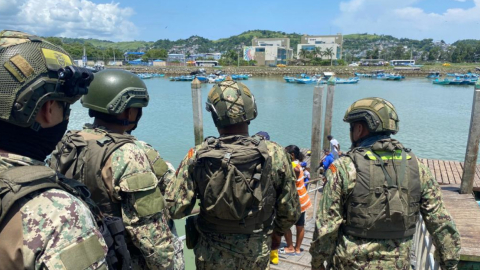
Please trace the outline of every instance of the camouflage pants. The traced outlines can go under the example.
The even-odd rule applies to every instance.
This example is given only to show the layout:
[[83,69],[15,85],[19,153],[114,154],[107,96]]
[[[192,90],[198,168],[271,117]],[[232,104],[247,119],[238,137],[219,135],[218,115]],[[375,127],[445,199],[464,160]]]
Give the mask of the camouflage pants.
[[[184,245],[182,240],[179,239],[176,235],[176,230],[175,233],[173,241],[174,251],[173,264],[172,264],[167,268],[165,269],[174,270],[184,270],[185,268],[185,264],[183,250]],[[143,256],[138,256],[132,255],[132,269],[135,270],[142,270],[149,269],[147,265]]]
[[174,260],[174,270],[184,270],[185,268],[185,264],[183,251],[184,245],[182,240],[181,240],[177,237],[175,237],[174,242],[174,250],[175,252],[173,260]]
[[201,270],[239,269],[248,270],[262,270],[269,269],[269,257],[271,242],[271,237],[264,234],[252,235],[231,235],[209,234],[201,234],[199,241],[194,249],[196,260],[196,269]]

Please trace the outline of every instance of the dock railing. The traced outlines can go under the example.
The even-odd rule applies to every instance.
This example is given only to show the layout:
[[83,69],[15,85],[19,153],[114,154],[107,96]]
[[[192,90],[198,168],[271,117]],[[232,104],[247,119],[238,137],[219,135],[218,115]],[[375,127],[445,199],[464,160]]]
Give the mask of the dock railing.
[[425,222],[423,220],[422,216],[420,215],[416,230],[414,237],[414,242],[415,266],[415,270],[436,270],[440,269],[439,267],[439,263],[435,261],[433,253],[435,249],[432,238],[428,232],[426,228]]

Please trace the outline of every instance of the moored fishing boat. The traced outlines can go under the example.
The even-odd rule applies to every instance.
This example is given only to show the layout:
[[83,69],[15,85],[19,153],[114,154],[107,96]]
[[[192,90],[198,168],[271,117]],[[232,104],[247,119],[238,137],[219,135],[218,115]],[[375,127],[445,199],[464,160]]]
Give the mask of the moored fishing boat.
[[295,83],[295,77],[285,76],[283,77],[286,82],[289,83]]
[[441,76],[440,72],[436,71],[437,72],[429,72],[429,74],[425,77],[428,78],[437,78],[441,77]]
[[336,78],[336,84],[355,84],[359,82],[361,80],[357,77],[353,77],[353,78],[344,79],[340,78]]

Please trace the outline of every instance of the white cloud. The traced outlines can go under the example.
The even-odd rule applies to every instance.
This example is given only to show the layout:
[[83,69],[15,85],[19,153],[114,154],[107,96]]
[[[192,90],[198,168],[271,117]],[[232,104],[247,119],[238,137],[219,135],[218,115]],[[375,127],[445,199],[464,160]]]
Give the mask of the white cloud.
[[96,38],[110,40],[131,40],[137,35],[137,28],[129,19],[134,13],[133,9],[128,7],[124,8],[120,7],[118,3],[96,4],[87,0],[0,0],[0,29],[8,29],[19,30],[43,36],[57,36],[91,38]]
[[466,2],[466,0],[455,0],[453,1],[460,2]]
[[340,14],[333,22],[344,34],[353,33],[366,33],[386,34],[398,37],[403,37],[420,39],[427,38],[432,38],[435,40],[444,40],[448,42],[453,42],[460,39],[480,39],[480,4],[480,0],[473,0],[474,7],[468,8],[456,8],[448,9],[442,13],[427,12],[417,6],[421,6],[421,1],[415,0],[405,0],[401,1],[393,0],[352,0],[340,2]]

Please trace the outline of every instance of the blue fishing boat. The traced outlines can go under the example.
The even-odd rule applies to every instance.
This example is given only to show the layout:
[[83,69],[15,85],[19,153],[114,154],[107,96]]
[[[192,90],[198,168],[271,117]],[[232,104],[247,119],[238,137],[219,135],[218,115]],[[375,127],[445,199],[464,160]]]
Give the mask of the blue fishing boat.
[[305,78],[295,78],[295,82],[299,84],[308,84],[315,83],[319,80],[318,79],[314,79],[309,77]]
[[438,78],[442,76],[440,73],[441,72],[429,72],[429,74],[425,77],[428,78]]
[[210,79],[206,76],[196,76],[196,77],[199,81],[203,83],[207,83],[209,80]]
[[141,73],[136,75],[138,76],[138,77],[142,79],[148,79],[153,78],[153,75],[151,74],[145,73]]
[[293,83],[297,82],[294,80],[296,79],[295,77],[285,76],[283,77],[286,82],[289,83]]
[[357,77],[353,77],[353,78],[344,79],[340,78],[336,78],[336,84],[355,84],[359,82],[361,80]]
[[170,77],[170,81],[194,81],[192,80],[196,77],[191,75],[184,76],[182,75],[183,76],[174,77]]
[[373,75],[372,74],[362,73],[355,73],[357,72],[354,73],[355,77],[371,78],[372,78]]

